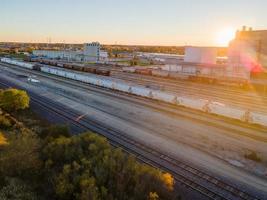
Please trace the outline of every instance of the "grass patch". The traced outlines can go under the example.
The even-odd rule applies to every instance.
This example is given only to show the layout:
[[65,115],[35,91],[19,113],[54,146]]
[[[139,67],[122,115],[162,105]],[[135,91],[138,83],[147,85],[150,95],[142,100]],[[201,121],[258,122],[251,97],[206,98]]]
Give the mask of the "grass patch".
[[9,54],[9,55],[11,58],[22,59],[22,60],[26,58],[28,56],[22,53],[17,53],[15,54]]

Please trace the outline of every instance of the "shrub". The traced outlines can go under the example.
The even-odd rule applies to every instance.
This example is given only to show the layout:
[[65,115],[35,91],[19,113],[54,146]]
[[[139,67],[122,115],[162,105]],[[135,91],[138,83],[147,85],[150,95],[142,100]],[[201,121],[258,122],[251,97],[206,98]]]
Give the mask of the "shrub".
[[10,111],[15,111],[28,108],[29,106],[29,101],[30,101],[29,97],[25,91],[14,89],[8,89],[0,92],[0,107],[5,110]]

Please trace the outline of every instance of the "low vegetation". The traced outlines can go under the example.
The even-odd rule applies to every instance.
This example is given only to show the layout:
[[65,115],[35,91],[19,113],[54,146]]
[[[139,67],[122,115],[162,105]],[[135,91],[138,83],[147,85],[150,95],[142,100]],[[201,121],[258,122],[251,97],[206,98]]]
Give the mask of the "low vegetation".
[[[90,132],[72,136],[66,126],[49,126],[45,123],[40,123],[39,129],[36,129],[36,125],[28,127],[24,124],[33,124],[31,120],[22,117],[23,113],[28,111],[17,111],[28,108],[29,98],[26,93],[19,91],[9,90],[8,98],[2,98],[7,91],[1,91],[1,112],[2,121],[9,120],[8,116],[5,112],[10,112],[12,116],[17,114],[16,119],[24,119],[23,123],[17,121],[12,118],[11,122],[12,126],[5,122],[6,126],[1,126],[0,139],[0,200],[33,200],[37,199],[80,200],[147,200],[170,199],[178,199],[177,195],[174,191],[174,179],[170,174],[162,172],[149,166],[137,162],[134,157],[124,153],[122,150],[111,147],[107,140],[94,133]],[[14,96],[19,95],[26,99],[23,104],[14,100]],[[11,101],[7,104],[6,100]],[[26,114],[27,118],[30,116]]]
[[10,111],[14,111],[21,110],[25,109],[29,107],[29,97],[25,91],[14,89],[8,89],[4,90],[0,90],[0,106],[3,110]]

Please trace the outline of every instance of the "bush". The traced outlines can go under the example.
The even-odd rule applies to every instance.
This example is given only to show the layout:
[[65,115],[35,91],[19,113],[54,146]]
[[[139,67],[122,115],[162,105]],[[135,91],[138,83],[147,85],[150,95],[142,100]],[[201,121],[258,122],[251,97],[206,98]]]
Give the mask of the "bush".
[[15,111],[25,109],[29,107],[29,101],[30,101],[29,97],[25,91],[14,89],[9,89],[5,90],[2,90],[0,93],[0,107],[5,110],[10,111]]

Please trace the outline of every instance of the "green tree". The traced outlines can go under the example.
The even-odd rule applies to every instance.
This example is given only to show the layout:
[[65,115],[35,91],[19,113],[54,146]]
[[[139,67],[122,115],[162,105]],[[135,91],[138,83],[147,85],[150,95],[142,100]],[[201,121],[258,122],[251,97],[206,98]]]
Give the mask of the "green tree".
[[[54,187],[55,198],[64,199],[86,199],[105,200],[126,199],[133,200],[137,199],[142,200],[148,200],[152,191],[158,195],[159,199],[174,199],[175,195],[172,193],[173,187],[173,178],[168,174],[164,174],[158,170],[139,163],[131,156],[124,153],[119,149],[113,149],[109,144],[106,139],[90,132],[82,134],[70,137],[58,137],[48,143],[43,150],[42,157],[44,160],[48,179],[51,180],[51,187]],[[152,194],[151,198],[157,196]]]
[[14,111],[28,108],[30,99],[26,92],[21,90],[13,89],[6,89],[8,90],[4,90],[0,91],[0,107],[8,111]]

